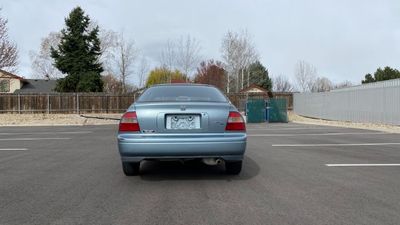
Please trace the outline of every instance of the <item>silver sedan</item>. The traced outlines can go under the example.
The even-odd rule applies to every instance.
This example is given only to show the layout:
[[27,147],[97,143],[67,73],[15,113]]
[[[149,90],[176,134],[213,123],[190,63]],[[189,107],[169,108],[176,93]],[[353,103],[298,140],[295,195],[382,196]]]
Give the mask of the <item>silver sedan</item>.
[[200,159],[207,165],[215,165],[224,162],[227,174],[240,174],[247,139],[245,122],[242,116],[230,102],[225,95],[216,88],[208,85],[184,84],[169,84],[167,85],[159,85],[148,88],[133,105],[132,104],[120,120],[118,136],[118,146],[121,157],[123,170],[126,176],[138,175],[141,161],[146,160],[177,160]]

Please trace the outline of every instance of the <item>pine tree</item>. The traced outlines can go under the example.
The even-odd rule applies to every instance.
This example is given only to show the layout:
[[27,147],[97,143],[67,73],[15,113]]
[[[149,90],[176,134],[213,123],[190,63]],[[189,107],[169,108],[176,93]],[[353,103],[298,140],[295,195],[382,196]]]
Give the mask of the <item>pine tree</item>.
[[369,74],[365,75],[365,79],[361,81],[363,82],[361,83],[370,83],[379,81],[383,81],[387,80],[396,79],[400,78],[400,71],[387,66],[384,69],[378,68],[374,74],[373,78],[371,74]]
[[98,36],[99,28],[97,27],[91,30],[89,30],[90,19],[80,7],[75,7],[65,20],[66,27],[61,31],[61,40],[57,50],[53,48],[51,50],[51,56],[55,61],[55,65],[62,73],[67,74],[67,76],[58,80],[56,90],[60,92],[101,92],[103,89],[103,82],[100,75],[103,70],[101,63],[98,61],[101,54],[100,45],[100,41]]
[[272,81],[270,77],[269,76],[269,72],[258,60],[250,65],[248,69],[249,71],[249,84],[247,85],[255,84],[267,90],[272,90]]

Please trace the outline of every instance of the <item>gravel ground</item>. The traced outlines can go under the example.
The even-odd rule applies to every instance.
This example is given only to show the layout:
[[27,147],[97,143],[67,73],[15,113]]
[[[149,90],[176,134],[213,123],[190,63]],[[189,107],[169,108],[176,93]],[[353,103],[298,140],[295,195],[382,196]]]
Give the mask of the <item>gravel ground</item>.
[[[77,114],[0,114],[0,126],[44,126],[77,125],[95,125],[116,124],[120,121],[116,120],[112,120],[112,118],[117,119],[121,118],[121,114],[83,114],[82,116]],[[100,117],[109,118],[111,119],[106,119],[86,118],[81,116],[96,117]]]
[[301,116],[298,115],[292,112],[289,112],[289,121],[302,124],[319,125],[332,126],[350,128],[363,129],[381,131],[391,133],[400,133],[400,126],[395,126],[382,124],[364,123],[360,123],[341,121],[334,121],[319,119],[309,118]]
[[[119,119],[122,114],[84,114],[80,115],[76,114],[0,114],[0,126],[54,126],[77,125],[97,125],[116,124],[120,121],[114,119]],[[380,131],[391,133],[400,133],[400,126],[393,126],[381,124],[361,123],[357,123],[341,121],[332,121],[319,119],[309,118],[297,115],[292,112],[289,112],[289,121],[295,123],[315,125],[335,126],[349,128],[364,129]],[[100,118],[108,118],[106,119],[98,119]],[[93,117],[99,117],[97,118],[91,118]]]

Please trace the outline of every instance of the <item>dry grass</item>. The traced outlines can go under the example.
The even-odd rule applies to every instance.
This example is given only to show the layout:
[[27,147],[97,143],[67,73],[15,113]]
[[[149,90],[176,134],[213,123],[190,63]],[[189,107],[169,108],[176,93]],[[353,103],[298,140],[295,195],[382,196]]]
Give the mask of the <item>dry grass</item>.
[[[0,114],[0,126],[54,126],[77,125],[95,125],[118,124],[119,120],[111,120],[114,119],[119,119],[122,114],[85,114],[82,116],[106,118],[111,118],[107,119],[85,118],[76,114]],[[363,129],[373,130],[394,133],[400,133],[400,126],[394,126],[382,124],[363,123],[359,123],[340,121],[333,121],[309,118],[297,115],[292,112],[289,112],[289,121],[296,123],[315,125],[335,126],[340,127]]]
[[383,124],[365,123],[359,123],[344,121],[334,121],[319,119],[309,118],[301,116],[298,115],[292,112],[289,112],[289,121],[296,123],[315,125],[319,125],[332,126],[341,127],[352,128],[363,129],[379,131],[391,133],[400,133],[400,126],[395,126]]
[[[116,120],[103,119],[87,118],[81,117],[80,115],[74,114],[0,114],[0,126],[42,126],[79,125],[97,125],[112,124],[116,124],[120,121]],[[114,118],[119,119],[121,116],[121,114],[84,114],[91,117],[99,117]]]

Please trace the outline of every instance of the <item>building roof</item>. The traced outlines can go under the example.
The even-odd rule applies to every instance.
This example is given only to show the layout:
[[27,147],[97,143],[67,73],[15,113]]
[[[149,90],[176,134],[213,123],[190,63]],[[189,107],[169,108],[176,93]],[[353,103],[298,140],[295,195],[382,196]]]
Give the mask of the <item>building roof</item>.
[[252,89],[256,89],[260,91],[257,92],[268,93],[268,90],[265,89],[255,84],[252,84],[246,88],[245,88],[241,90],[240,89],[240,93],[241,93],[251,92]]
[[54,90],[56,86],[56,80],[35,79],[25,79],[24,82],[24,84],[21,89],[15,91],[14,93],[52,93],[56,92]]
[[22,80],[24,80],[24,78],[20,76],[14,74],[0,69],[0,73],[6,75],[7,78],[12,78]]
[[155,84],[151,86],[213,86],[208,84],[192,83],[162,83],[160,84]]

